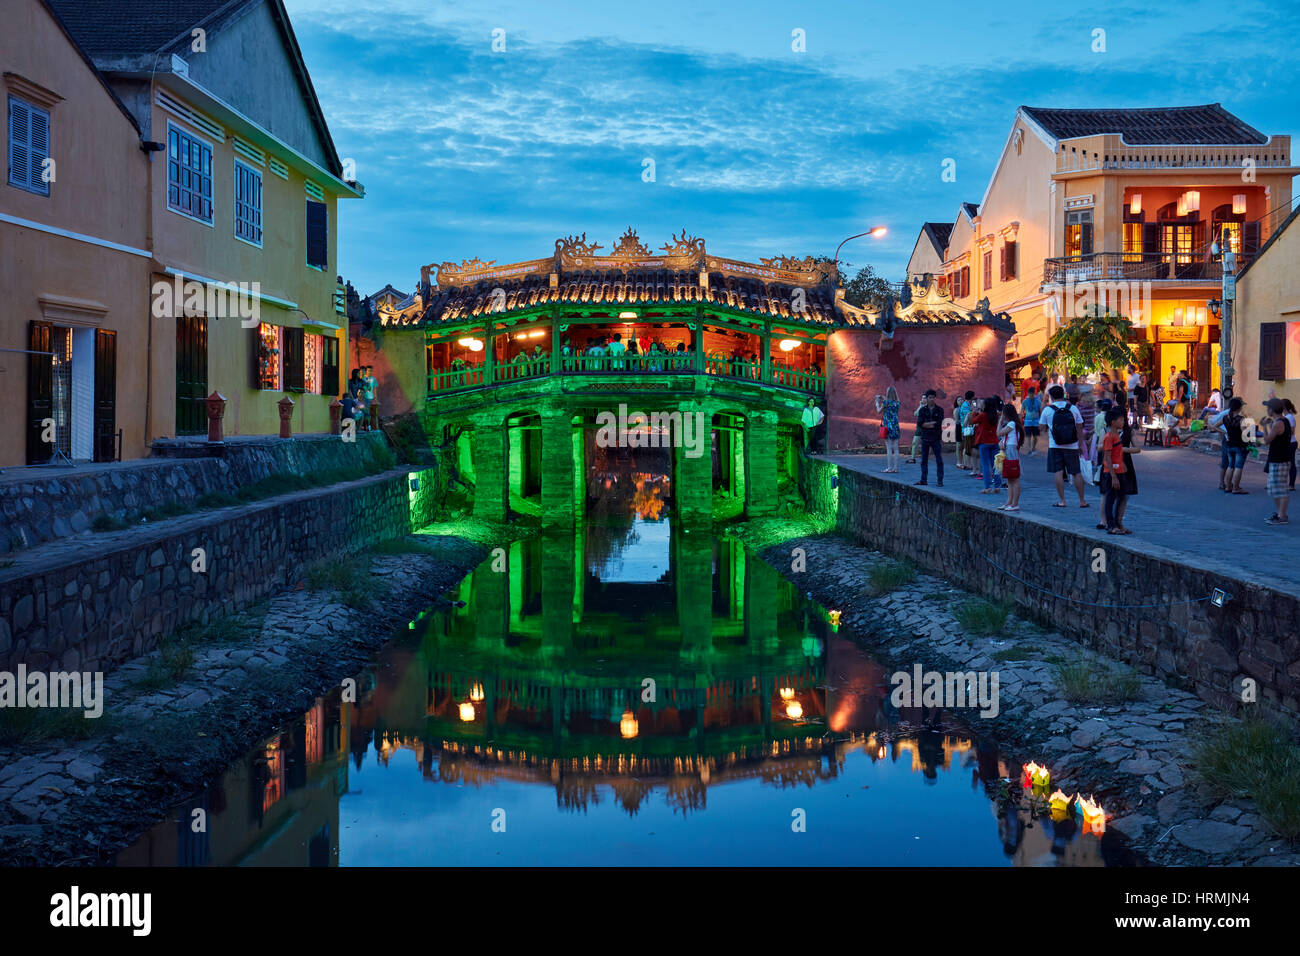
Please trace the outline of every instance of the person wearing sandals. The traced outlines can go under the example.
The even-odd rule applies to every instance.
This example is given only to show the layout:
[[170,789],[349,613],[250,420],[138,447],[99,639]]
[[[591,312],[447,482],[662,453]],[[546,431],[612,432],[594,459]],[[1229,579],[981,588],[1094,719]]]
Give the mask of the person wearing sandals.
[[1139,454],[1140,450],[1134,445],[1132,427],[1126,414],[1121,429],[1121,445],[1124,449],[1123,458],[1125,471],[1121,478],[1124,494],[1117,507],[1116,519],[1124,534],[1132,534],[1124,522],[1127,504],[1131,497],[1138,493],[1135,468],[1132,458],[1132,454]]
[[1222,486],[1225,492],[1236,494],[1248,494],[1241,487],[1241,481],[1246,463],[1249,457],[1249,446],[1244,437],[1243,430],[1244,417],[1241,413],[1244,403],[1241,398],[1232,398],[1228,404],[1227,416],[1222,420],[1221,426],[1225,432],[1224,447],[1227,459],[1227,468]]
[[[1123,479],[1126,469],[1122,430],[1126,415],[1125,410],[1113,408],[1105,415],[1106,433],[1102,443],[1101,453],[1103,466],[1102,484],[1105,497],[1105,525],[1108,534],[1125,534],[1129,533],[1121,524],[1122,505],[1126,496],[1126,490]],[[1138,454],[1140,449],[1132,448],[1129,453]]]
[[1024,439],[1024,433],[1014,404],[1009,402],[1003,406],[1001,418],[997,433],[1003,456],[1002,477],[1006,480],[1008,492],[1007,502],[999,509],[1014,512],[1020,510],[1019,503],[1021,484],[1021,471],[1019,449]]
[[1289,468],[1289,475],[1288,490],[1294,492],[1297,473],[1297,465],[1296,461],[1297,449],[1297,437],[1296,433],[1297,417],[1297,409],[1290,399],[1283,397],[1284,415],[1291,427],[1291,456]]
[[1040,427],[1045,429],[1048,437],[1047,472],[1053,475],[1058,501],[1053,507],[1066,508],[1065,493],[1066,475],[1071,477],[1078,495],[1080,508],[1086,509],[1090,507],[1086,500],[1079,459],[1079,437],[1083,427],[1082,417],[1078,407],[1067,403],[1065,389],[1058,384],[1049,388],[1050,403],[1043,410],[1040,417]]
[[996,473],[993,462],[997,451],[998,442],[997,433],[1000,400],[994,396],[984,400],[981,410],[971,416],[970,421],[975,429],[974,440],[979,452],[980,467],[983,478],[984,487],[980,493],[991,494],[1000,491],[1003,485],[1002,477]]
[[876,407],[882,418],[882,427],[886,449],[886,467],[881,470],[885,473],[897,473],[900,455],[899,446],[900,436],[899,413],[901,405],[895,386],[890,385],[884,396],[876,395],[875,400]]
[[1268,446],[1267,466],[1268,470],[1267,494],[1274,499],[1276,510],[1267,520],[1267,524],[1280,525],[1290,523],[1287,514],[1290,493],[1288,485],[1291,455],[1291,437],[1293,429],[1284,414],[1283,399],[1272,397],[1265,404],[1269,414],[1267,419],[1268,427],[1263,437]]

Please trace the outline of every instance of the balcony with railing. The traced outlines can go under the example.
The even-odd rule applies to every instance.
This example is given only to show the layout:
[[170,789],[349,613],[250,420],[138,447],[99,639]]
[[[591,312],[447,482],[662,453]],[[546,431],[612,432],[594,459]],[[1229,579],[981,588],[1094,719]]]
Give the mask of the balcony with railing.
[[1120,135],[1107,134],[1075,138],[1062,142],[1057,150],[1057,174],[1109,170],[1220,169],[1240,171],[1248,163],[1256,168],[1283,170],[1291,166],[1290,135],[1272,136],[1267,144],[1222,145],[1188,144],[1128,145]]
[[625,381],[629,390],[635,390],[641,377],[700,374],[820,395],[825,393],[825,375],[814,368],[797,368],[773,361],[764,374],[763,363],[717,354],[697,357],[693,352],[651,352],[643,354],[559,356],[554,360],[548,355],[491,366],[475,365],[430,370],[428,374],[428,399],[433,399],[449,392],[458,392],[481,387],[511,384],[544,377],[633,376]]
[[[1178,281],[1192,283],[1219,283],[1222,279],[1222,261],[1167,253],[1096,252],[1091,254],[1045,259],[1042,279],[1043,285],[1059,285],[1069,283],[1116,281]],[[1247,263],[1249,257],[1239,254],[1237,260],[1239,270]]]

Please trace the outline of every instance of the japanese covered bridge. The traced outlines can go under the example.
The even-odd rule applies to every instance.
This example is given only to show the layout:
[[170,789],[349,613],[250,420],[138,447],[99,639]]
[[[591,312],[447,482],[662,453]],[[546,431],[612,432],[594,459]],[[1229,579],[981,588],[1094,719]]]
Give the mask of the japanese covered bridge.
[[[423,267],[420,291],[408,302],[379,311],[384,352],[403,373],[409,395],[417,374],[425,396],[421,417],[432,443],[444,447],[472,496],[475,515],[499,522],[513,511],[540,514],[545,524],[569,524],[582,515],[609,456],[630,454],[666,476],[675,512],[688,521],[710,520],[721,500],[754,517],[776,509],[780,482],[796,477],[796,459],[805,441],[804,412],[811,401],[822,415],[836,348],[827,348],[836,330],[887,331],[907,312],[866,312],[844,302],[833,262],[780,257],[753,263],[712,256],[701,239],[682,234],[653,253],[630,228],[606,255],[584,235],[557,240],[553,256],[505,265],[476,259]],[[619,434],[601,426],[612,420],[630,426]],[[402,333],[419,333],[421,348]],[[690,424],[703,424],[702,442]],[[423,369],[413,366],[423,351]]]

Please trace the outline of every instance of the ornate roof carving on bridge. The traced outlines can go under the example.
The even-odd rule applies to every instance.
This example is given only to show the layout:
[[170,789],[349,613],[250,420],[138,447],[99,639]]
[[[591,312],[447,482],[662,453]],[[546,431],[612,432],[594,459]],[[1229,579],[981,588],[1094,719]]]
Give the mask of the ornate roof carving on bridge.
[[652,313],[678,313],[695,304],[729,308],[791,323],[832,328],[883,328],[891,324],[1000,323],[1000,317],[958,309],[933,282],[912,284],[910,302],[893,307],[881,304],[861,310],[838,297],[836,264],[817,257],[773,256],[756,263],[710,255],[703,239],[681,231],[653,252],[631,226],[607,249],[585,233],[558,238],[550,257],[505,264],[474,258],[424,266],[419,293],[408,307],[381,315],[382,324],[391,327],[434,326],[473,321],[479,317],[547,306],[617,310],[624,307]]

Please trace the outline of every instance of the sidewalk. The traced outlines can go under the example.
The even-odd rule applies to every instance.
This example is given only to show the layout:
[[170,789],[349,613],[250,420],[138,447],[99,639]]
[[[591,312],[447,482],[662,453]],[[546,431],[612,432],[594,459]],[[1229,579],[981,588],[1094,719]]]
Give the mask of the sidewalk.
[[[1247,464],[1241,485],[1248,495],[1227,495],[1217,489],[1219,458],[1184,448],[1143,447],[1134,460],[1139,493],[1129,499],[1125,522],[1134,534],[1117,538],[1097,529],[1101,496],[1095,486],[1084,482],[1089,510],[1080,509],[1074,485],[1066,483],[1067,509],[1051,507],[1057,499],[1051,476],[1046,471],[1046,437],[1042,437],[1036,454],[1022,460],[1021,512],[1007,513],[1007,520],[1030,520],[1175,559],[1184,564],[1300,595],[1300,563],[1290,559],[1300,538],[1300,511],[1286,526],[1268,526],[1264,521],[1273,511],[1273,502],[1265,493],[1266,478],[1261,460],[1253,459]],[[945,486],[936,488],[935,466],[931,460],[927,492],[996,511],[1005,501],[1005,493],[982,495],[983,482],[972,479],[969,471],[956,469],[954,455],[945,452]],[[920,478],[920,465],[901,464],[899,474],[881,474],[885,458],[882,454],[828,455],[823,459],[884,481],[910,487]]]

